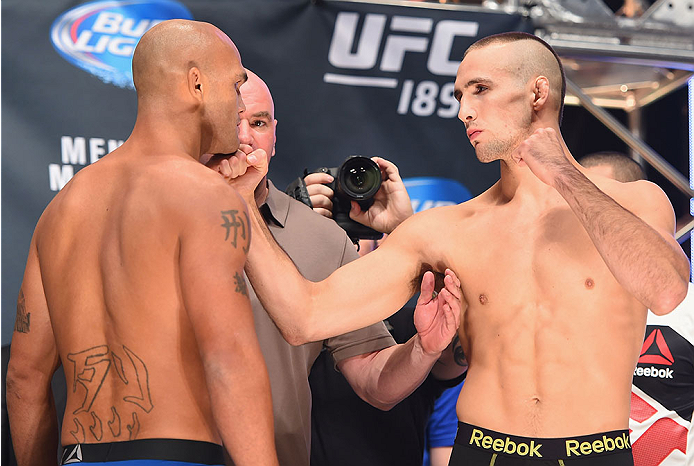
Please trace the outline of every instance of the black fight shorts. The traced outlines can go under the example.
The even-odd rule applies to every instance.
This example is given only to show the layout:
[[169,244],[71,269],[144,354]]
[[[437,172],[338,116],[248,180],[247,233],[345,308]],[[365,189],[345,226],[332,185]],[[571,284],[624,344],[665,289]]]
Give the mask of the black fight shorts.
[[449,466],[634,466],[628,430],[621,430],[582,436],[563,438],[532,438],[509,435],[459,422],[457,434]]
[[117,466],[161,466],[170,464],[177,466],[205,466],[210,465],[221,466],[225,464],[223,446],[207,442],[190,440],[170,439],[142,439],[138,440],[108,443],[80,444],[64,446],[60,465],[99,465],[103,463],[117,462]]

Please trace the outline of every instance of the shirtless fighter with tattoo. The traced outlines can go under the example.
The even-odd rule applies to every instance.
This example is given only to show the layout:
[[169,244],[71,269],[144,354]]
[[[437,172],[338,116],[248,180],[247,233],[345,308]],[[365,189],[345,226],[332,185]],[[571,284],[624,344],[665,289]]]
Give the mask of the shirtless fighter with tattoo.
[[67,404],[61,435],[64,448],[61,463],[89,464],[117,461],[132,465],[152,464],[225,464],[223,445],[236,465],[276,465],[268,376],[255,334],[248,294],[242,275],[250,240],[248,209],[239,195],[214,173],[198,162],[203,153],[234,153],[239,147],[237,125],[244,106],[238,90],[247,77],[233,41],[211,24],[176,20],[160,23],[143,36],[133,55],[133,76],[138,98],[138,116],[131,136],[120,148],[79,172],[52,200],[39,220],[32,239],[20,295],[7,378],[7,404],[15,450],[20,465],[55,465],[58,435],[50,384],[54,371],[62,363],[67,380]]
[[[290,341],[297,344],[352,330],[384,318],[401,307],[415,290],[413,282],[427,267],[442,272],[447,265],[460,277],[465,303],[459,334],[469,364],[468,375],[458,402],[459,431],[450,464],[513,465],[538,460],[530,464],[632,465],[628,431],[631,379],[644,336],[647,307],[659,315],[669,312],[686,296],[689,270],[688,260],[674,238],[675,215],[664,192],[648,181],[625,184],[589,174],[575,162],[561,137],[559,128],[564,89],[563,73],[554,50],[531,34],[509,33],[480,40],[468,49],[456,75],[455,94],[460,103],[459,117],[480,162],[500,161],[501,179],[480,196],[463,204],[428,210],[407,219],[375,251],[343,267],[318,284],[303,280],[263,228],[257,212],[252,208],[252,226],[256,233],[245,268],[265,307]],[[266,168],[264,160],[248,157],[260,177]],[[253,192],[241,193],[250,200]]]

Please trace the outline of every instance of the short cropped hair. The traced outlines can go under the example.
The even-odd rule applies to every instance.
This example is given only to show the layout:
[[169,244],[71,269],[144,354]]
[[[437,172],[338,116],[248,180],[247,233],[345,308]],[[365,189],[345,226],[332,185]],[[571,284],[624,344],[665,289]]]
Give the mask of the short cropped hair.
[[603,151],[589,154],[583,157],[578,160],[579,164],[587,168],[605,165],[610,166],[613,170],[616,180],[622,182],[629,182],[641,180],[646,180],[647,178],[643,169],[637,162],[630,157],[620,152]]
[[561,126],[563,118],[564,102],[566,91],[566,79],[564,69],[559,56],[549,44],[537,36],[528,33],[520,32],[503,32],[505,33],[496,34],[485,37],[472,44],[466,51],[463,58],[471,51],[483,48],[489,45],[508,43],[525,40],[532,40],[540,44],[548,50],[553,56],[557,66],[561,79],[560,100],[559,98],[558,121]]

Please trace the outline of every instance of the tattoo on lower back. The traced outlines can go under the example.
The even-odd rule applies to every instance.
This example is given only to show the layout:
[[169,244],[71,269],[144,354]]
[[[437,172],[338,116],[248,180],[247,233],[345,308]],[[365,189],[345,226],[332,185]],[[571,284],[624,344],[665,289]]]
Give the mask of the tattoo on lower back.
[[453,341],[453,353],[454,361],[460,366],[466,366],[467,363],[463,349],[458,335],[456,335]]
[[242,212],[244,215],[240,215],[238,210],[229,210],[220,212],[224,222],[221,225],[226,231],[225,241],[229,239],[234,248],[241,247],[244,253],[248,253],[250,238],[249,218],[247,212]]
[[235,291],[245,296],[248,296],[247,284],[243,276],[237,272],[236,272],[234,276],[235,284],[236,286]]
[[22,333],[28,333],[30,330],[30,313],[26,313],[25,300],[22,288],[20,290],[17,303],[17,311],[15,324],[14,331]]
[[[84,442],[85,432],[83,425],[89,425],[88,429],[94,440],[100,441],[109,430],[113,439],[118,439],[122,432],[120,415],[115,406],[108,404],[109,408],[101,409],[99,400],[111,402],[113,393],[121,394],[120,404],[116,399],[119,410],[127,413],[133,420],[132,424],[127,425],[128,439],[136,438],[140,430],[139,412],[150,413],[154,407],[150,388],[149,373],[145,362],[125,345],[121,346],[126,358],[119,357],[108,345],[100,345],[78,352],[68,354],[67,359],[71,364],[67,364],[66,371],[69,377],[68,369],[72,368],[72,379],[68,381],[68,389],[82,398],[81,405],[73,411],[76,430],[69,433],[80,443]],[[104,383],[109,388],[107,396],[99,396]],[[102,418],[109,419],[107,432],[104,428]],[[124,359],[130,363],[123,364]],[[116,370],[110,371],[112,365]]]

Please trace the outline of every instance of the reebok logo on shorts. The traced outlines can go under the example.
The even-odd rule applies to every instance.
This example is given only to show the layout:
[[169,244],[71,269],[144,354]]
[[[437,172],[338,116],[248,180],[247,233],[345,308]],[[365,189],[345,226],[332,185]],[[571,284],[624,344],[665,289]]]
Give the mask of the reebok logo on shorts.
[[459,422],[455,443],[465,447],[483,450],[495,455],[520,458],[527,460],[535,459],[550,460],[580,459],[631,451],[631,444],[628,430],[619,430],[572,437],[554,438],[521,437],[498,432],[465,423]]
[[611,452],[615,450],[621,450],[630,449],[631,445],[629,437],[625,432],[620,435],[614,436],[606,435],[602,435],[602,438],[596,439],[591,441],[587,440],[580,441],[575,439],[566,439],[566,457],[579,456],[586,456],[595,453],[600,453]]
[[541,458],[540,448],[543,446],[531,439],[529,443],[523,442],[514,442],[508,435],[504,438],[496,437],[489,435],[485,435],[485,433],[478,429],[473,429],[470,438],[469,443],[485,449],[501,453],[502,452],[509,455],[515,454],[519,456],[537,457]]

